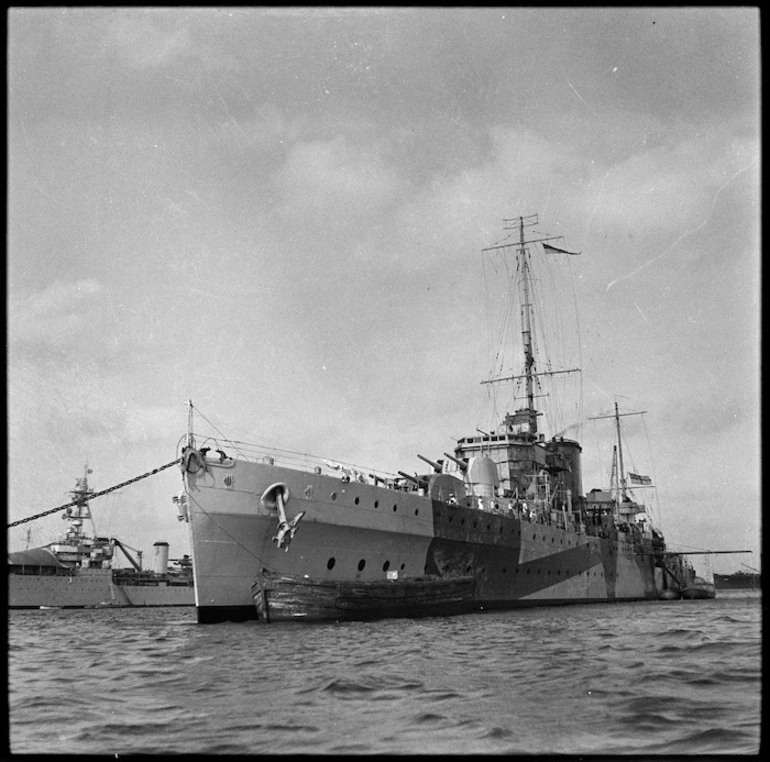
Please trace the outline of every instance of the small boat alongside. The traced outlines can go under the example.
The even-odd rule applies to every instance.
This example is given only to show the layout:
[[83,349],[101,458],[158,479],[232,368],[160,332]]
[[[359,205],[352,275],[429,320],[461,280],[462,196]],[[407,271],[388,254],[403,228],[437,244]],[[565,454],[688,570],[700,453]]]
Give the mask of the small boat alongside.
[[452,615],[470,612],[474,607],[476,579],[472,576],[450,577],[429,576],[375,580],[316,579],[272,573],[263,569],[251,587],[259,620],[265,623],[284,621],[361,621],[388,618],[409,618]]
[[[711,556],[718,554],[727,554],[748,553],[748,550],[719,550],[715,551],[679,551],[675,553],[664,553],[661,557],[661,565],[664,571],[664,586],[658,596],[659,600],[700,600],[716,598],[719,585],[714,579],[720,575],[715,575],[711,569]],[[706,555],[706,569],[705,576],[696,575],[692,564],[684,558],[689,555]]]
[[713,599],[716,597],[716,588],[713,582],[711,582],[697,575],[691,583],[684,587],[681,594],[682,599],[690,600]]

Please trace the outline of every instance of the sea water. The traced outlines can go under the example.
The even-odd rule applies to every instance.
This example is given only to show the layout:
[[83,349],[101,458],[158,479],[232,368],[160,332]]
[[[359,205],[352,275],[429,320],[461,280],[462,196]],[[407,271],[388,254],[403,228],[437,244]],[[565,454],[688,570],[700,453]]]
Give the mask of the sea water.
[[755,591],[729,591],[712,600],[584,605],[476,613],[453,617],[356,623],[196,624],[194,608],[9,611],[9,737],[11,753],[105,754],[350,753],[658,754],[756,754],[760,747],[761,655],[761,595]]

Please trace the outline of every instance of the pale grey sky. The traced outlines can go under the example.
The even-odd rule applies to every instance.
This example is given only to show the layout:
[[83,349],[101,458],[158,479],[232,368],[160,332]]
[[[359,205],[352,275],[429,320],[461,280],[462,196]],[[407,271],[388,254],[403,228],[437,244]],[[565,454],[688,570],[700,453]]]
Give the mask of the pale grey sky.
[[[585,415],[608,413],[616,397],[624,409],[646,410],[663,529],[672,547],[752,549],[753,556],[720,556],[716,571],[759,565],[759,16],[757,8],[267,9],[18,8],[10,10],[8,30],[8,314],[9,520],[62,504],[87,460],[99,490],[171,461],[186,427],[186,399],[235,438],[272,444],[387,470],[421,470],[416,452],[438,458],[457,438],[498,422],[480,419],[492,352],[486,307],[492,270],[479,251],[503,237],[502,218],[539,213],[542,230],[563,235],[566,247],[583,252],[569,262],[578,306]],[[158,538],[171,542],[173,556],[189,550],[185,526],[177,523],[171,498],[181,487],[180,472],[173,469],[93,503],[98,528],[148,552]],[[611,442],[597,444],[584,440],[585,488],[604,484]],[[28,526],[36,544],[51,540],[63,525],[56,516],[9,531],[10,547],[23,547]]]

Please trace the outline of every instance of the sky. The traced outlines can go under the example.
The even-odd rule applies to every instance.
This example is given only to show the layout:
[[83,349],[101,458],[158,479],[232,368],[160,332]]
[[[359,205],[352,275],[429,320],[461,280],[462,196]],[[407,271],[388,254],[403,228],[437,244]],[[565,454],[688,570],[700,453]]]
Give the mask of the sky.
[[[232,437],[387,471],[424,471],[417,453],[438,459],[458,438],[496,427],[505,411],[503,385],[481,385],[492,374],[511,264],[481,251],[508,236],[502,219],[538,214],[538,230],[579,255],[549,262],[557,273],[541,281],[559,317],[579,360],[582,417],[646,410],[624,419],[630,467],[655,477],[655,519],[673,550],[752,550],[712,557],[715,572],[760,568],[760,111],[759,11],[755,8],[122,8],[11,8],[8,17],[7,391],[9,523],[64,504],[87,463],[92,489],[105,489],[175,460],[193,400],[196,424]],[[97,529],[149,554],[155,541],[169,541],[172,558],[189,552],[189,538],[170,498],[182,489],[181,471],[174,467],[91,502]],[[581,426],[585,489],[608,484],[612,431],[591,420]],[[60,513],[8,529],[9,550],[49,543],[64,529]],[[502,373],[515,374],[517,330],[510,330]]]

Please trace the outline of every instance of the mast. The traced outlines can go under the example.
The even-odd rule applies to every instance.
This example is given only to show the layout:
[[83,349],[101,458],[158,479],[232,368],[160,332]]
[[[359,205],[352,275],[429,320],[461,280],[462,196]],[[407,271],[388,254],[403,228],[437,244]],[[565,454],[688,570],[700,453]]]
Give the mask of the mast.
[[519,239],[518,260],[520,264],[522,273],[520,281],[522,292],[521,314],[522,318],[522,334],[525,362],[525,377],[527,404],[527,408],[529,415],[529,431],[532,435],[537,433],[537,418],[534,412],[534,381],[535,363],[532,340],[533,316],[530,298],[530,271],[529,252],[525,245],[524,230],[524,217],[519,217]]
[[620,418],[621,416],[638,415],[644,415],[647,411],[637,411],[620,414],[619,411],[617,401],[615,401],[614,406],[615,411],[613,415],[596,416],[588,419],[595,420],[611,418],[615,419],[615,424],[617,440],[617,445],[613,447],[616,448],[619,459],[620,483],[621,498],[624,503],[627,499],[627,483],[624,469]]
[[[524,229],[538,224],[538,214],[503,220],[505,230],[518,230],[519,234],[516,250],[517,268],[521,273],[518,283],[520,291],[522,331],[521,330],[524,358],[524,374],[482,381],[483,384],[521,379],[525,379],[525,385],[527,405],[525,409],[517,411],[515,416],[506,416],[506,424],[526,422],[529,435],[534,438],[537,434],[537,418],[539,414],[534,405],[536,378],[540,376],[577,372],[578,368],[564,370],[537,372],[534,348],[534,315],[531,297],[532,288],[531,279],[530,252],[526,244],[541,243],[562,238],[562,236],[543,236],[526,239]],[[513,247],[512,242],[506,242],[482,249],[482,252]],[[549,248],[554,251],[569,254],[574,253],[553,247]]]
[[70,493],[73,499],[74,505],[69,506],[61,517],[69,521],[69,527],[66,534],[68,541],[79,543],[86,537],[83,531],[83,520],[86,519],[90,521],[93,533],[96,534],[94,523],[89,504],[89,498],[93,493],[88,484],[88,475],[93,472],[86,463],[84,470],[84,476],[76,480],[75,488]]
[[189,398],[187,403],[188,409],[188,424],[187,443],[188,447],[195,448],[195,443],[193,433],[193,403]]
[[617,401],[615,401],[615,418],[617,434],[617,442],[619,461],[619,471],[622,500],[625,502],[627,498],[627,486],[624,467],[623,458],[622,441],[620,429],[619,411]]
[[617,445],[613,446],[613,456],[610,480],[610,491],[616,503],[619,502],[620,494],[619,496],[618,473],[618,468]]

